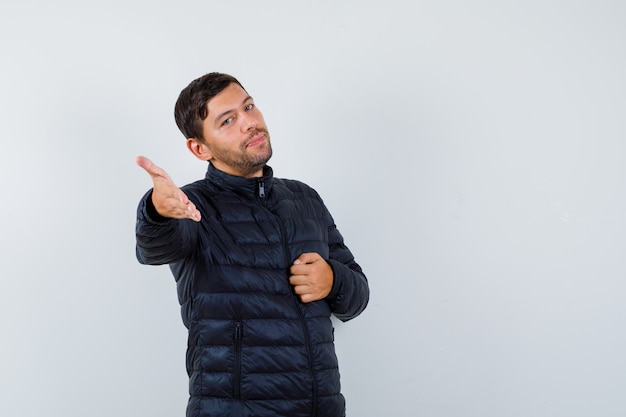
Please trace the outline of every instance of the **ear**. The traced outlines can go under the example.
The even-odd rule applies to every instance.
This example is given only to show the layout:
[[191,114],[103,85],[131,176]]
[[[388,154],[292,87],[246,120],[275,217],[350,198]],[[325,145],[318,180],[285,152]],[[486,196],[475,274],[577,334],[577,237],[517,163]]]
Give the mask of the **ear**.
[[188,138],[186,144],[189,151],[195,155],[198,159],[206,161],[212,160],[213,156],[208,147],[202,140],[195,138]]

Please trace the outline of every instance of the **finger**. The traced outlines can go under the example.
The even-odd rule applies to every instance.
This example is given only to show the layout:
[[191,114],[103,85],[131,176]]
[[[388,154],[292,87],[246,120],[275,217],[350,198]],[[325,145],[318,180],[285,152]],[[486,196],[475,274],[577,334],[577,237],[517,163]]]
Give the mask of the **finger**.
[[301,302],[306,303],[318,300],[320,298],[313,293],[311,289],[305,286],[296,286],[298,287],[294,287],[294,291],[296,295],[297,295]]
[[137,156],[136,161],[137,165],[144,169],[153,179],[159,178],[163,178],[169,181],[172,181],[168,174],[164,170],[153,163],[149,158],[142,156]]
[[189,218],[193,220],[198,222],[201,220],[201,216],[200,212],[192,202],[188,200],[187,207]]
[[295,263],[290,267],[290,273],[294,276],[301,276],[303,277],[310,274],[311,270],[311,264],[301,263],[297,263],[293,262]]
[[302,275],[290,275],[289,279],[289,283],[294,287],[298,286],[302,286],[308,284],[308,280],[306,276]]
[[294,293],[299,297],[302,302],[307,302],[316,299],[316,295],[312,289],[306,286],[298,286],[294,287]]
[[307,286],[303,285],[296,285],[292,287],[294,288],[293,289],[296,294],[300,295],[304,294],[308,291]]
[[294,265],[309,264],[321,259],[321,256],[317,253],[303,253],[294,261]]
[[195,205],[187,196],[182,190],[178,189],[178,199],[180,203],[178,206],[182,217],[191,219],[196,221],[200,221],[201,215],[199,211]]
[[185,193],[181,190],[179,188],[179,199],[184,205],[193,204],[189,199]]
[[150,168],[154,165],[152,161],[148,158],[143,156],[137,156],[136,159],[136,164],[145,170],[149,172],[150,172]]
[[314,295],[310,294],[304,294],[299,296],[302,303],[307,303],[319,300]]

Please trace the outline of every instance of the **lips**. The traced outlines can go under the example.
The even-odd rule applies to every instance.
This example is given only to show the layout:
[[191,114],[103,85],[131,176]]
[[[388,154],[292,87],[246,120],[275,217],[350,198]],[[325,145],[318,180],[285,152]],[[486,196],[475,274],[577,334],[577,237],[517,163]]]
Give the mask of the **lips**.
[[248,142],[246,146],[248,147],[252,147],[261,144],[265,139],[265,135],[264,133],[260,133],[252,137],[252,139]]

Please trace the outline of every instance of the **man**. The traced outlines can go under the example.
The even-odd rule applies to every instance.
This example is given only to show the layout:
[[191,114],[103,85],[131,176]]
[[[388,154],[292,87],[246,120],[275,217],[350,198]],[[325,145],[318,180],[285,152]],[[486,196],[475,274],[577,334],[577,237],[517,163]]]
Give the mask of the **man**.
[[166,172],[144,157],[138,157],[136,162],[152,176],[153,188],[140,201],[136,226],[137,258],[143,264],[168,264],[176,280],[183,321],[188,330],[187,370],[190,378],[190,397],[187,409],[188,417],[303,416],[340,417],[345,415],[345,401],[341,394],[331,314],[344,321],[354,318],[365,309],[369,296],[367,281],[318,194],[302,182],[276,178],[267,163],[272,154],[269,133],[261,113],[239,81],[227,74],[209,73],[193,81],[180,94],[175,107],[176,123],[186,138],[187,147],[198,159],[209,162],[206,178],[178,189]]

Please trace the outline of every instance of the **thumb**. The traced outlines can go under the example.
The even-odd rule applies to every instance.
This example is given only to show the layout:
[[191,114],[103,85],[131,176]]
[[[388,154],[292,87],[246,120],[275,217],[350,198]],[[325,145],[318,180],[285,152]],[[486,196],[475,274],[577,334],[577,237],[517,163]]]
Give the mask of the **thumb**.
[[140,167],[144,169],[149,175],[155,179],[155,177],[160,177],[170,181],[172,181],[168,174],[164,170],[153,163],[149,158],[142,156],[136,156],[136,164]]
[[321,259],[320,255],[316,253],[302,253],[294,262],[294,264],[309,264]]
[[136,164],[145,170],[149,172],[151,167],[154,165],[152,161],[148,158],[143,156],[137,156],[136,159]]

